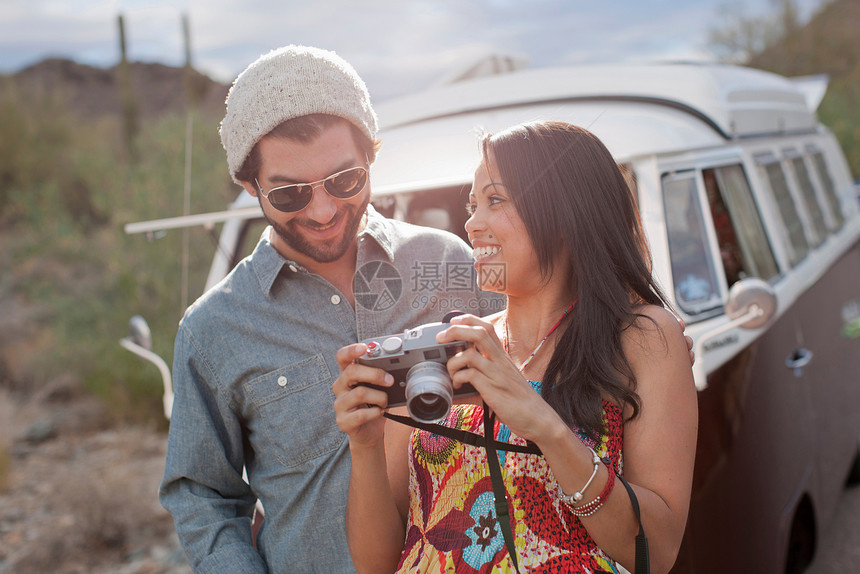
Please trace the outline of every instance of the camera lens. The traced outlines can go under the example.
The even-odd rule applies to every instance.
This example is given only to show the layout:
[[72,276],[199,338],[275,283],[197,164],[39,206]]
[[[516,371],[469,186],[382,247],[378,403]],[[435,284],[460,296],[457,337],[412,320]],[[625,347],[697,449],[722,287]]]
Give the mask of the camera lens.
[[410,417],[418,421],[426,423],[436,423],[442,421],[447,415],[450,410],[453,397],[453,385],[444,364],[429,361],[415,364],[407,371],[405,392],[407,407]]

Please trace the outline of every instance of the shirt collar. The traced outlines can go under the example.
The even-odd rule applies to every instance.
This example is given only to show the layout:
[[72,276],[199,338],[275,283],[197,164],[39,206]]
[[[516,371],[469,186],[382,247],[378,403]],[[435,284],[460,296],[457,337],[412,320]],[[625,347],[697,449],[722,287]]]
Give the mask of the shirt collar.
[[393,263],[396,247],[395,242],[397,234],[391,220],[378,213],[373,206],[369,204],[367,211],[367,224],[362,232],[358,233],[360,242],[365,237],[370,237],[379,245],[388,258],[389,262]]
[[[270,243],[270,234],[274,232],[270,225],[264,232],[254,251],[252,259],[254,272],[264,293],[269,294],[276,280],[281,274],[286,266],[294,273],[304,269],[300,264],[285,258]],[[378,213],[372,205],[368,205],[367,212],[367,223],[363,231],[358,234],[360,244],[366,238],[371,238],[378,244],[390,262],[393,262],[394,257],[396,233],[394,227],[389,219]]]

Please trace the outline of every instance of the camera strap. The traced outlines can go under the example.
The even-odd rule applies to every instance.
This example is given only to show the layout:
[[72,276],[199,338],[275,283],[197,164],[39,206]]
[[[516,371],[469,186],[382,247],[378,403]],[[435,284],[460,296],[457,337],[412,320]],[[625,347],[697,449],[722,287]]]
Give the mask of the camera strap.
[[541,450],[533,443],[529,441],[526,445],[521,445],[498,441],[492,438],[492,433],[488,436],[478,435],[478,434],[433,423],[426,423],[415,420],[407,416],[396,415],[389,413],[384,413],[384,417],[402,424],[423,430],[473,446],[485,447],[489,444],[493,449],[530,454],[542,454]]
[[514,540],[512,526],[512,521],[509,510],[507,493],[501,473],[501,466],[497,451],[501,450],[531,454],[542,454],[541,450],[533,443],[529,441],[526,446],[499,441],[494,438],[494,414],[484,405],[483,411],[484,429],[484,436],[478,434],[433,423],[425,423],[417,421],[409,417],[385,413],[384,417],[397,422],[471,445],[485,448],[487,454],[488,466],[493,488],[495,510],[498,523],[503,535],[504,540],[516,572],[520,572]]
[[487,453],[488,465],[492,481],[497,521],[502,531],[505,542],[516,572],[519,573],[517,554],[512,529],[513,521],[509,513],[508,496],[501,473],[501,466],[497,451],[493,445],[497,442],[493,439],[494,433],[494,414],[484,405],[483,411],[485,446]]

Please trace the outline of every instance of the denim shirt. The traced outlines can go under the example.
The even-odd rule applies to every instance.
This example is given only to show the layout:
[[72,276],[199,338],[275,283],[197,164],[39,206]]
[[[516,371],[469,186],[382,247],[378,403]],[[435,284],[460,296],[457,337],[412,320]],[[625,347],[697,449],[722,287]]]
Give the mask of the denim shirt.
[[[355,310],[332,284],[283,257],[270,245],[268,228],[253,253],[188,309],[178,328],[173,369],[175,397],[169,435],[165,474],[159,493],[162,504],[173,516],[177,533],[195,572],[227,572],[354,573],[346,541],[345,522],[350,459],[347,437],[335,423],[332,384],[339,372],[335,356],[339,348],[370,337],[399,332],[421,324],[439,321],[453,308],[484,315],[504,309],[504,298],[477,290],[470,248],[455,235],[384,218],[370,207],[365,230],[359,236],[355,279]],[[250,526],[254,504],[259,497],[266,516],[253,548]]]

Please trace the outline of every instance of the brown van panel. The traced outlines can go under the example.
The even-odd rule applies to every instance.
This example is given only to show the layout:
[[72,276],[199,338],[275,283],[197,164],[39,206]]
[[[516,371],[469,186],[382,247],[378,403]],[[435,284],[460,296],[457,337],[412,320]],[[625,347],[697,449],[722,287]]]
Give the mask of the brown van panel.
[[[708,387],[699,393],[699,433],[690,516],[685,537],[673,573],[784,572],[788,540],[795,509],[803,496],[811,500],[817,524],[825,524],[832,512],[860,438],[860,340],[843,336],[842,306],[860,300],[860,242],[849,251],[770,328],[768,333],[708,377]],[[786,366],[786,359],[801,347],[813,351],[813,359],[798,375]]]
[[814,407],[815,417],[818,491],[812,494],[821,525],[829,521],[843,486],[852,459],[845,454],[856,452],[860,430],[860,338],[850,338],[844,334],[846,324],[851,318],[846,311],[860,307],[860,243],[839,259],[825,276],[803,295],[795,306],[798,312],[806,347],[815,354],[804,372],[804,377],[810,381],[811,403]]

